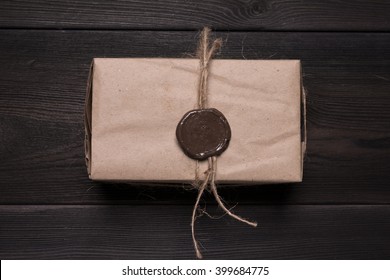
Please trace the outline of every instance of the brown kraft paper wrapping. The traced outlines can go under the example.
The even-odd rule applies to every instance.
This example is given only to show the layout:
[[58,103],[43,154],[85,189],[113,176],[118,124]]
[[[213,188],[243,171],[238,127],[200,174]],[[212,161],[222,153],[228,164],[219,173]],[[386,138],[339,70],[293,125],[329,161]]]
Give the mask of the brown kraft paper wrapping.
[[[92,63],[86,102],[86,159],[90,178],[96,180],[119,181],[180,182],[192,182],[195,177],[196,161],[189,158],[180,149],[175,136],[176,127],[182,116],[188,111],[196,108],[199,73],[199,59],[131,58],[111,59],[107,58],[95,58]],[[208,105],[222,111],[231,126],[232,136],[228,149],[219,157],[217,171],[217,182],[254,184],[296,182],[302,181],[303,168],[304,138],[301,133],[301,127],[305,122],[301,122],[301,107],[303,103],[301,79],[301,68],[299,60],[236,60],[214,59],[211,64],[208,82]],[[199,171],[207,170],[207,162],[200,162]]]

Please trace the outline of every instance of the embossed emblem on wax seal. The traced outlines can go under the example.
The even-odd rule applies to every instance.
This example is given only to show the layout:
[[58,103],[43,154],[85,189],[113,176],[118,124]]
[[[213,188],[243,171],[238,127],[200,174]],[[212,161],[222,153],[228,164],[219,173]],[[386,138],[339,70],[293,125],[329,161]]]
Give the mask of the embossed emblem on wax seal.
[[180,146],[186,155],[193,159],[200,160],[204,160],[209,157],[222,154],[228,147],[231,136],[231,130],[228,121],[221,112],[213,108],[206,109],[200,109],[192,110],[186,113],[177,125],[176,134],[177,139]]

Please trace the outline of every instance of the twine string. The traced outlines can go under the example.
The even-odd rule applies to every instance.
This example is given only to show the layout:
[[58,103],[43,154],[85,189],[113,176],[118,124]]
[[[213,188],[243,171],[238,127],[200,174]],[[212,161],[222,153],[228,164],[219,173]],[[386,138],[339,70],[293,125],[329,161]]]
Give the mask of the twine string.
[[198,108],[203,109],[207,107],[207,88],[208,84],[207,84],[209,72],[209,64],[213,56],[217,50],[219,50],[222,45],[222,39],[220,38],[215,39],[210,47],[209,39],[209,35],[211,31],[209,27],[205,27],[201,33],[197,53],[197,55],[200,59],[200,72],[198,90]]
[[[196,162],[194,185],[198,188],[198,193],[196,201],[193,208],[191,226],[193,243],[197,258],[201,259],[202,257],[199,244],[195,236],[195,221],[196,221],[199,204],[205,190],[210,189],[217,203],[226,214],[239,221],[254,227],[257,227],[257,223],[249,221],[231,212],[224,204],[218,193],[216,183],[217,159],[216,155],[208,158],[208,168],[205,172],[205,177],[203,181],[200,179],[199,172],[199,161]],[[197,53],[200,60],[200,72],[198,90],[198,109],[202,109],[207,108],[207,84],[209,72],[209,65],[214,54],[222,45],[222,39],[220,38],[215,39],[211,45],[209,41],[210,28],[205,27],[201,33]]]
[[225,212],[227,214],[233,218],[239,221],[247,224],[254,227],[257,227],[257,222],[252,222],[245,219],[233,213],[228,209],[227,209],[219,195],[217,191],[217,188],[215,183],[216,171],[217,170],[216,166],[217,160],[215,156],[213,156],[212,159],[212,166],[210,172],[212,173],[210,181],[210,187],[213,194],[218,204]]

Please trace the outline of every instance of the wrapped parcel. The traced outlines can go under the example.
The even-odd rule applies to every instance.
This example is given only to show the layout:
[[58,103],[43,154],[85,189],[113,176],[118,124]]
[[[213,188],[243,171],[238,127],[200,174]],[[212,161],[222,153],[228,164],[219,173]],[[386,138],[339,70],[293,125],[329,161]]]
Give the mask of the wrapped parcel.
[[[192,182],[195,177],[196,161],[186,156],[178,145],[175,134],[177,124],[185,113],[196,108],[199,73],[199,63],[198,59],[154,58],[95,58],[92,64],[88,87],[86,106],[86,160],[90,178],[96,180],[116,181],[181,182]],[[234,183],[255,184],[297,182],[302,181],[305,140],[303,105],[304,101],[301,80],[301,68],[299,60],[240,60],[214,59],[210,67],[208,82],[208,106],[218,108],[228,120],[231,128],[231,138],[228,149],[218,158],[217,183]],[[200,161],[198,170],[207,170],[207,162]]]

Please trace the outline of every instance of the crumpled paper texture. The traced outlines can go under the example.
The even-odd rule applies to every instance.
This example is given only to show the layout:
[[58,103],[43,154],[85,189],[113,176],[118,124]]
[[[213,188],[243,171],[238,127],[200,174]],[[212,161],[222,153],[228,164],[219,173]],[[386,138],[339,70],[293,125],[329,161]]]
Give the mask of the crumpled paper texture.
[[[175,134],[177,124],[186,112],[196,108],[199,60],[194,59],[141,58],[98,58],[93,61],[90,92],[92,101],[87,107],[87,116],[89,113],[90,131],[87,154],[90,178],[96,180],[121,181],[177,182],[192,182],[195,177],[196,162],[185,155],[178,145]],[[228,120],[232,131],[232,137],[228,149],[218,158],[217,175],[217,183],[239,183],[252,184],[298,182],[302,180],[302,173],[303,152],[301,134],[301,68],[299,60],[236,60],[214,59],[211,64],[209,77],[208,100],[208,107],[214,107],[223,113]],[[200,163],[200,172],[207,170],[207,161]]]

